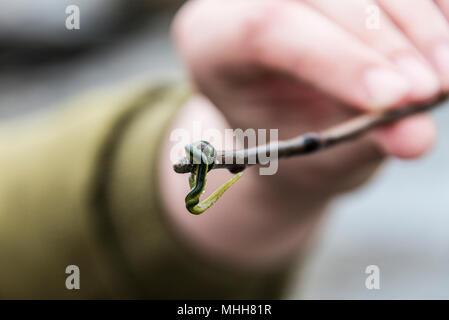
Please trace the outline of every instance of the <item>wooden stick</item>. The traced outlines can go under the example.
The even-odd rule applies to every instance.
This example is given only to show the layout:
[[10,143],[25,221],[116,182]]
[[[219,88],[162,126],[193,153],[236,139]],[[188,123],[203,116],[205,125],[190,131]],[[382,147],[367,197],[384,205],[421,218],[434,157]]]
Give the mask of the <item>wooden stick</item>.
[[[308,154],[323,150],[345,142],[353,140],[365,134],[371,130],[389,124],[406,117],[431,110],[441,105],[448,97],[449,93],[442,93],[433,100],[409,105],[400,108],[390,109],[366,113],[349,120],[319,133],[313,132],[307,133],[291,139],[277,142],[277,147],[270,144],[251,148],[234,151],[217,151],[216,163],[212,169],[227,169],[233,173],[241,172],[248,167],[257,164],[261,164],[262,160],[258,155],[264,155],[264,159],[269,158],[271,153],[277,148],[277,159]],[[195,167],[188,158],[181,158],[173,167],[175,172],[180,173],[188,173],[193,171]],[[250,163],[249,159],[256,160]]]

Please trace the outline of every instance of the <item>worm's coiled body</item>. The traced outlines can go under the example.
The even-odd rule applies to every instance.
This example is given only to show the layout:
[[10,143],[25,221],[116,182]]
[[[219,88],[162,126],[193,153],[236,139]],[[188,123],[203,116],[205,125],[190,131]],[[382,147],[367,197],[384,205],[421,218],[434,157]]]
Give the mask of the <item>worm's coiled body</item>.
[[205,188],[206,182],[206,175],[211,170],[215,163],[216,155],[216,150],[208,141],[199,141],[186,146],[186,155],[196,167],[194,172],[191,173],[189,179],[190,190],[185,199],[186,207],[189,212],[197,215],[202,213],[214,204],[228,188],[242,176],[242,172],[236,175],[220,187],[205,200],[200,203],[199,199]]

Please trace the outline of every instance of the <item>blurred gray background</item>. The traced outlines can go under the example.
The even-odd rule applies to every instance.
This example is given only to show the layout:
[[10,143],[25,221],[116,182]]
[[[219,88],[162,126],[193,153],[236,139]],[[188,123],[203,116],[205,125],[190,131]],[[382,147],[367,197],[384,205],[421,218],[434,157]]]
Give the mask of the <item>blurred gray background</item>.
[[[449,299],[449,143],[449,106],[434,113],[439,125],[440,138],[436,147],[428,157],[415,162],[389,161],[377,177],[366,187],[337,201],[316,237],[315,246],[300,278],[296,280],[288,297],[296,299]],[[132,26],[117,18],[123,10],[123,1],[115,0],[106,1],[4,0],[0,2],[0,40],[3,48],[0,52],[0,120],[4,121],[41,111],[55,109],[71,98],[97,88],[141,77],[162,79],[182,76],[183,72],[169,38],[170,12],[146,17]],[[67,3],[81,5],[81,31],[69,31],[64,28],[65,10]],[[365,285],[365,267],[376,264],[380,269],[380,290],[366,290]],[[114,33],[118,21],[128,28]],[[46,48],[39,47],[40,40],[46,40]],[[21,35],[19,41],[14,36],[14,31]]]

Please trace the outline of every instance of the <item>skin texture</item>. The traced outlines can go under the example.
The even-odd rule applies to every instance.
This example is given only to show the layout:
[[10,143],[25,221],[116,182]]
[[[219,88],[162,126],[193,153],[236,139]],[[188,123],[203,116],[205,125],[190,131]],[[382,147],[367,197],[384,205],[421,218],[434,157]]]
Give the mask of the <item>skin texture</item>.
[[[284,139],[309,131],[321,130],[347,119],[357,113],[378,108],[394,108],[404,103],[429,99],[449,88],[449,1],[416,0],[412,6],[403,1],[315,0],[198,0],[188,2],[177,15],[173,25],[173,36],[193,83],[202,92],[185,106],[172,127],[192,131],[192,122],[199,121],[204,129],[246,128],[279,129],[279,139]],[[187,213],[182,200],[187,192],[185,176],[173,173],[168,156],[173,143],[167,140],[161,165],[161,187],[164,192],[169,217],[189,244],[207,256],[248,267],[257,264],[259,268],[276,265],[292,258],[304,247],[327,206],[336,195],[352,190],[368,180],[387,156],[411,160],[423,156],[432,146],[436,138],[435,124],[428,115],[418,115],[377,131],[364,138],[329,151],[306,157],[280,161],[278,174],[260,177],[256,168],[245,171],[245,178],[235,184],[217,204],[202,216],[194,217]],[[367,5],[379,5],[381,29],[375,30],[365,28]],[[208,188],[212,190],[230,175],[225,172],[213,172],[208,177]]]

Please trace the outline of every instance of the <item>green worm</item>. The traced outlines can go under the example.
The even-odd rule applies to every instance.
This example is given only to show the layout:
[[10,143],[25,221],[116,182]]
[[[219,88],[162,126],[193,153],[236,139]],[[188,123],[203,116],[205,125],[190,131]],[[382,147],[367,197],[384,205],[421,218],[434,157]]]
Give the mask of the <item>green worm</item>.
[[200,196],[204,191],[206,183],[206,175],[214,166],[217,154],[215,149],[208,141],[199,141],[185,146],[186,155],[190,160],[196,166],[194,172],[191,173],[189,179],[190,190],[185,199],[186,208],[191,213],[197,215],[201,214],[209,208],[223,195],[225,191],[241,177],[243,173],[238,173],[212,193],[208,198],[201,202],[200,201]]

